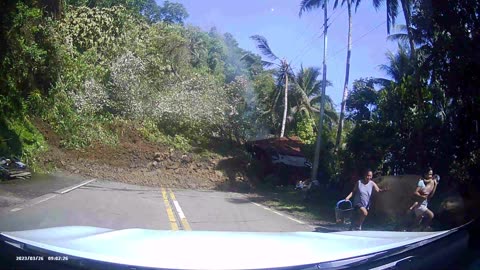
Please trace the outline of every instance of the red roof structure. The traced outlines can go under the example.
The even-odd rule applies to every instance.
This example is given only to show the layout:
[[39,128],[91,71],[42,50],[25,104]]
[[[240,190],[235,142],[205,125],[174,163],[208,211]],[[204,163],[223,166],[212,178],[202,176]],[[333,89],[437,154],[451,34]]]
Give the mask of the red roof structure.
[[301,147],[303,144],[299,138],[295,136],[290,137],[274,138],[252,141],[248,143],[252,145],[259,148],[265,151],[268,149],[274,149],[278,154],[285,155],[294,156],[305,157],[301,151]]

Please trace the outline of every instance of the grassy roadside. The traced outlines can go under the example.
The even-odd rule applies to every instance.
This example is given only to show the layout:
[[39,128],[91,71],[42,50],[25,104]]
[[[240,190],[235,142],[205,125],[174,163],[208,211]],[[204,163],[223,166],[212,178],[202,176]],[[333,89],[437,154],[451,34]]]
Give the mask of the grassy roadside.
[[305,197],[305,191],[297,190],[292,186],[283,186],[275,187],[264,185],[259,185],[255,191],[255,195],[251,194],[249,196],[252,201],[276,210],[287,213],[292,216],[315,225],[333,225],[335,221],[335,216],[334,207],[340,196],[338,192],[321,188],[312,192],[307,200]]

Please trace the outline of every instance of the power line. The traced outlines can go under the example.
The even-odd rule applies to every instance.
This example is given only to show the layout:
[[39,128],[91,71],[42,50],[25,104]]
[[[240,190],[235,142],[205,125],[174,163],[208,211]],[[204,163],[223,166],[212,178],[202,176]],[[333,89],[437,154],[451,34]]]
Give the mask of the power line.
[[[301,49],[299,54],[296,56],[292,62],[296,62],[299,57],[304,55],[310,51],[314,46],[312,44],[315,39],[319,39],[323,37],[324,32],[323,31],[325,26],[323,23],[322,25],[319,32],[321,32],[321,34],[317,37],[315,34],[310,40],[310,42],[309,42]],[[334,16],[337,9],[335,9],[333,13],[327,18],[327,28],[329,28],[331,24],[332,23],[328,24],[328,22],[332,16]],[[332,18],[332,22],[337,18],[338,18],[341,13],[343,13],[343,12],[345,9],[340,13],[338,14],[337,15],[333,20]]]
[[[300,51],[300,53],[296,56],[292,62],[296,62],[297,61],[299,57],[303,56],[309,52],[314,46],[315,45],[312,45],[314,40],[318,38],[318,39],[322,38],[324,33],[323,32],[324,27],[323,23],[320,32],[321,32],[320,36],[316,37],[316,35],[311,38],[307,45],[303,47]],[[348,8],[344,7],[339,13],[338,9],[334,9],[334,10],[327,19],[327,28],[329,28],[335,20],[339,18],[345,11]]]
[[[305,53],[311,49],[312,45],[315,40],[322,37],[323,35],[323,33],[318,36],[317,37],[318,33],[315,33],[314,35],[300,51],[299,49],[299,52],[292,62],[293,62],[297,61],[299,57],[303,56]],[[324,26],[322,26],[320,30],[320,32],[324,32],[323,31]]]
[[[338,18],[339,18],[342,13],[343,15],[343,12],[348,8],[346,7],[345,6],[339,14],[338,13],[336,17],[332,19],[329,26]],[[333,17],[333,14],[332,15]]]
[[[311,49],[315,48],[315,44],[311,43],[309,44],[307,45],[309,45],[307,49],[307,46],[305,51],[304,49],[303,52],[298,56],[302,57],[308,53],[308,51],[309,53]],[[323,36],[323,32],[321,35],[316,38],[321,39]]]
[[307,30],[311,30],[310,29],[314,21],[310,20],[307,24],[307,26],[300,31],[298,31],[297,36],[296,34],[295,40],[297,40],[303,36],[306,36],[307,34],[306,28]]
[[[317,38],[319,39],[323,37],[324,32],[323,34],[324,25],[322,24],[320,31],[321,32],[320,36],[316,37],[314,36],[309,43],[301,49],[299,54],[296,56],[292,62],[295,62],[301,56],[303,56],[309,52],[314,46],[312,45],[313,41]],[[341,14],[343,14],[347,8],[345,6],[338,14],[338,9],[334,9],[333,11],[327,19],[327,28],[329,28],[335,20],[339,18]]]
[[[352,45],[356,42],[357,42],[378,28],[386,23],[386,20],[384,21],[373,28],[371,29],[367,32],[358,38],[352,41]],[[345,50],[348,46],[348,45],[346,46],[334,53],[331,57],[333,58],[340,53]]]

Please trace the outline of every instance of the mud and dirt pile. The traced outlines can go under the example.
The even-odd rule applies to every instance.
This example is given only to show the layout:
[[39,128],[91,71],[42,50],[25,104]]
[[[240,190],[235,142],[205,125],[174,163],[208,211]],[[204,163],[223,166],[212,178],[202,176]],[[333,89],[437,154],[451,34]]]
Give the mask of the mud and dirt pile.
[[245,157],[232,155],[224,156],[216,154],[206,155],[201,155],[179,151],[165,146],[150,142],[143,138],[139,132],[131,128],[123,128],[119,135],[119,144],[115,146],[109,146],[100,144],[94,145],[80,151],[74,150],[68,150],[60,147],[60,139],[50,127],[41,121],[36,121],[35,124],[45,137],[49,145],[49,150],[40,158],[40,163],[47,168],[88,177],[156,187],[168,187],[198,189],[215,189],[235,191],[244,190],[250,187],[245,175],[247,164]]

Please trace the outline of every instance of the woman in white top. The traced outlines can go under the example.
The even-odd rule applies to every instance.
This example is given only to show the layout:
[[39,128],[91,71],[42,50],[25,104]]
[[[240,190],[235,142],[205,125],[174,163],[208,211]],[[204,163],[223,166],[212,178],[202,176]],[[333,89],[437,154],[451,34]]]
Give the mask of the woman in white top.
[[410,208],[410,209],[414,210],[416,218],[415,224],[419,226],[423,219],[425,220],[424,223],[425,227],[428,228],[431,222],[434,217],[434,213],[428,209],[428,202],[433,196],[436,190],[438,184],[437,180],[433,178],[433,170],[429,167],[426,171],[424,178],[419,179],[416,190],[415,189],[414,195],[421,201]]

